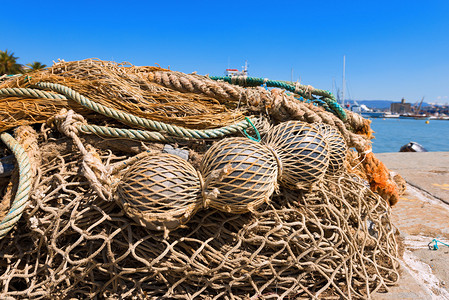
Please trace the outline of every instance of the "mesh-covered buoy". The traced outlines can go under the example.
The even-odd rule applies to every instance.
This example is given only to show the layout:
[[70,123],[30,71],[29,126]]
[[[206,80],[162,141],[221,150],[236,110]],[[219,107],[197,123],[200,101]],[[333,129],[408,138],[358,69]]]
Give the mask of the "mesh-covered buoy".
[[201,205],[201,183],[197,172],[191,164],[185,160],[177,156],[169,154],[152,154],[139,160],[130,166],[123,176],[118,185],[119,202],[124,209],[126,214],[135,220],[139,224],[154,230],[175,229],[181,225],[185,224]]
[[289,121],[277,125],[270,130],[265,137],[264,141],[267,145],[275,150],[278,154],[282,163],[283,171],[280,180],[281,185],[293,189],[304,188],[308,186],[312,183],[322,179],[328,167],[329,159],[327,147],[325,139],[317,128],[310,124],[298,121]]
[[245,213],[256,208],[269,199],[277,186],[278,166],[276,158],[270,149],[261,144],[245,138],[228,138],[215,143],[204,155],[201,166],[201,170],[204,180],[204,193],[206,194],[208,205],[222,211],[236,213]]
[[326,124],[318,123],[314,125],[316,125],[327,142],[329,155],[329,164],[327,172],[329,174],[335,174],[342,170],[347,156],[348,148],[344,138],[338,129],[333,126]]

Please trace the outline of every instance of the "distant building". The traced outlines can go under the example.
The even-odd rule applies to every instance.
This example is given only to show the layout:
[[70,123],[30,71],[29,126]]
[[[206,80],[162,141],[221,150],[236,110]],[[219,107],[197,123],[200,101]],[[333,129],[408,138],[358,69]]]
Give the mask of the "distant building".
[[428,114],[437,115],[449,115],[449,106],[447,105],[443,105],[431,104],[431,105],[423,107],[421,110],[423,112]]
[[402,114],[410,113],[411,111],[411,105],[410,103],[406,103],[404,98],[403,97],[400,103],[391,103],[390,108],[391,113]]

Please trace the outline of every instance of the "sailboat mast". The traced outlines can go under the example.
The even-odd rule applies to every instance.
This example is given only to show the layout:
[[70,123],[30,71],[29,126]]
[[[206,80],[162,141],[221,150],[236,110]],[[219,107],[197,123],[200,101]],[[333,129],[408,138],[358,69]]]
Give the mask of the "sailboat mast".
[[342,106],[345,107],[345,55],[343,58],[343,68],[342,85]]

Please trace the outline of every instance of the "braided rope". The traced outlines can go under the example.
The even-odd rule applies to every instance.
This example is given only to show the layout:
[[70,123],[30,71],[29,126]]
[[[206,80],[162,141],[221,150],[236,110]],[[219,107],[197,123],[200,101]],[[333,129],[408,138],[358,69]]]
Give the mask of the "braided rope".
[[[329,91],[315,88],[312,88],[310,92],[315,95],[330,98],[334,100],[335,100],[335,98],[333,94]],[[306,90],[310,88],[311,87],[307,85],[303,85],[297,82],[287,81],[282,81],[280,82],[284,82],[290,85],[300,89]]]
[[229,83],[234,84],[245,86],[256,86],[265,85],[268,87],[272,87],[281,88],[286,90],[297,94],[307,99],[315,100],[311,96],[312,94],[322,96],[319,100],[324,101],[337,116],[344,121],[347,119],[346,113],[342,107],[337,103],[334,96],[328,91],[311,88],[308,86],[297,84],[291,84],[290,82],[282,81],[271,80],[264,78],[251,77],[243,76],[210,76],[209,78],[213,80],[221,80]]
[[77,128],[82,132],[88,134],[94,134],[108,137],[127,138],[135,140],[139,140],[157,142],[176,142],[180,140],[157,132],[151,131],[137,130],[129,129],[113,128],[105,126],[89,125],[82,125]]
[[227,100],[241,104],[246,104],[250,107],[255,108],[265,107],[265,103],[270,101],[270,92],[260,87],[257,87],[253,89],[246,89],[242,87],[212,80],[205,76],[190,74],[185,74],[180,72],[168,71],[155,71],[157,72],[150,73],[148,77],[149,80],[165,87],[182,92],[189,92],[203,94],[216,99]]
[[19,179],[18,188],[13,202],[10,209],[5,217],[0,222],[0,239],[2,239],[12,228],[20,218],[24,210],[28,203],[29,196],[31,189],[31,168],[29,158],[27,154],[23,148],[12,136],[7,133],[1,133],[0,138],[14,154],[19,166]]
[[[128,113],[111,108],[105,106],[92,101],[75,91],[65,86],[59,84],[46,82],[39,82],[35,86],[52,90],[63,94],[81,105],[101,114],[129,124],[136,125],[142,127],[165,132],[170,135],[187,138],[206,139],[213,138],[217,138],[236,133],[251,126],[246,120],[241,122],[220,128],[213,129],[199,130],[188,129],[148,119],[135,116]],[[254,117],[252,120],[254,123]]]
[[18,96],[23,97],[40,98],[47,99],[68,100],[65,96],[58,94],[48,92],[37,89],[25,88],[2,88],[4,89],[0,89],[0,96]]

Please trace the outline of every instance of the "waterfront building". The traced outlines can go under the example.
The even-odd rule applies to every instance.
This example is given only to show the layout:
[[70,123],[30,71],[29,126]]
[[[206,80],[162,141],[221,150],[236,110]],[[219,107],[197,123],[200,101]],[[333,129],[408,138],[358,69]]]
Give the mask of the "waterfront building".
[[400,103],[391,103],[390,108],[391,113],[404,114],[411,113],[411,105],[410,103],[406,103],[404,98],[402,98]]

